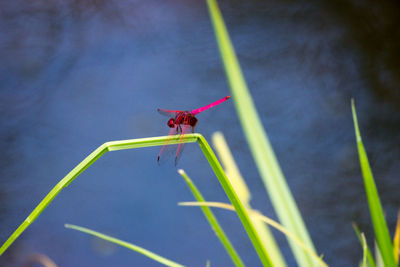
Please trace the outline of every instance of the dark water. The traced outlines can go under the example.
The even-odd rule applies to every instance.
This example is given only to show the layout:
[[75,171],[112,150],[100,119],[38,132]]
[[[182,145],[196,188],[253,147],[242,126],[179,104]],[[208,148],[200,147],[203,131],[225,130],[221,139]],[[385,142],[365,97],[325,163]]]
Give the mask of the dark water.
[[[196,108],[229,94],[205,3],[201,1],[22,1],[0,1],[0,113],[0,165],[0,242],[4,241],[57,182],[87,155],[105,141],[164,135],[168,131],[165,119],[156,113],[156,108],[177,109]],[[400,149],[400,59],[399,4],[394,1],[315,1],[219,1],[251,92],[282,167],[317,249],[332,266],[355,266],[361,258],[361,249],[350,224],[355,220],[367,233],[368,241],[372,243],[372,233],[355,144],[350,108],[350,97],[356,98],[361,128],[392,234],[400,201],[399,195]],[[232,266],[230,260],[198,209],[177,207],[177,202],[194,199],[171,163],[160,167],[155,163],[159,147],[107,153],[65,189],[0,259],[1,266],[20,266],[31,253],[41,253],[49,256],[60,266],[159,266],[147,258],[123,248],[110,246],[81,233],[63,228],[64,223],[78,224],[121,238],[189,266],[204,266],[208,259],[212,266]],[[257,173],[232,104],[232,102],[199,115],[198,131],[208,139],[215,130],[223,131],[253,194],[252,205],[270,217],[276,217]],[[178,167],[188,172],[208,200],[226,201],[226,197],[197,145],[188,145]],[[248,266],[261,266],[256,254],[234,213],[217,210],[216,214]],[[275,234],[290,267],[295,263],[285,240],[279,232]]]

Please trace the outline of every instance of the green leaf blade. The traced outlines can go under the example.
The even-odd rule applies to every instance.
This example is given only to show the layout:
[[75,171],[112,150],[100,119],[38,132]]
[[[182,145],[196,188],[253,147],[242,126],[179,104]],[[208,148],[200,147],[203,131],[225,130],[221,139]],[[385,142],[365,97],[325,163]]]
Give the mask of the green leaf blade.
[[179,264],[163,257],[148,250],[130,243],[110,236],[101,233],[87,228],[75,225],[69,224],[65,224],[65,227],[71,229],[86,233],[87,234],[98,237],[99,238],[107,241],[124,247],[139,253],[158,262],[167,266],[174,267],[184,267],[184,265]]
[[[252,209],[250,202],[251,196],[250,190],[248,188],[245,179],[243,178],[230,150],[228,145],[222,133],[221,132],[217,132],[213,134],[212,139],[213,145],[221,162],[226,174],[229,179],[239,198],[242,202],[246,209]],[[272,261],[276,267],[286,267],[287,265],[278,245],[272,233],[267,224],[260,220],[251,217],[253,223]]]
[[107,152],[120,150],[156,146],[162,146],[168,139],[170,144],[176,144],[181,141],[184,143],[189,143],[198,141],[199,134],[185,134],[183,138],[178,135],[171,138],[168,136],[154,137],[107,142],[97,148],[83,160],[61,180],[57,183],[54,187],[34,209],[18,228],[11,235],[0,248],[0,257],[8,248],[37,218],[44,210],[55,198],[59,194],[63,188],[67,187],[71,182],[98,159]]
[[70,184],[75,178],[92,164],[105,153],[108,151],[115,151],[119,150],[155,146],[162,146],[167,139],[170,144],[198,142],[200,147],[224,189],[228,197],[237,210],[242,223],[261,258],[264,266],[272,266],[270,259],[263,246],[261,241],[244,208],[234,191],[223,171],[222,168],[207,142],[201,134],[185,134],[183,138],[179,136],[172,137],[172,139],[168,136],[144,138],[109,142],[105,143],[94,151],[80,163],[55,186],[45,197],[18,228],[14,232],[0,248],[0,255],[4,253],[7,249],[24,231],[31,224],[32,224],[45,208],[50,204],[63,188]]
[[[310,248],[315,251],[314,246],[292,195],[283,175],[267,136],[264,130],[244,78],[232,44],[221,14],[217,4],[215,0],[207,0],[209,10],[225,71],[231,90],[233,100],[243,129],[251,151],[264,184],[277,214],[282,224],[301,239]],[[297,262],[301,266],[317,266],[316,262],[307,254],[296,246],[291,240],[288,240]]]
[[[236,266],[241,267],[245,266],[240,257],[231,243],[229,239],[226,235],[219,223],[212,211],[209,207],[203,206],[205,207],[201,207],[203,213],[210,225],[213,230],[216,234],[222,244],[233,262]],[[187,184],[193,195],[198,202],[204,202],[205,200],[201,193],[193,182],[186,173],[182,170],[178,170],[178,172],[183,178]]]
[[368,266],[371,267],[376,267],[375,262],[371,252],[365,240],[363,240],[361,233],[358,227],[354,222],[353,224],[353,228],[357,236],[362,247],[366,246],[365,250],[366,256],[368,262]]
[[385,266],[391,267],[397,266],[394,256],[393,251],[393,244],[392,244],[388,228],[384,216],[382,207],[376,186],[365,149],[362,140],[358,124],[357,116],[353,99],[352,98],[351,105],[356,139],[360,163],[365,188],[370,212],[371,217],[373,225],[378,246],[382,256]]
[[229,180],[226,176],[219,162],[211,148],[203,136],[199,136],[198,143],[205,156],[217,177],[227,196],[231,202],[234,207],[256,251],[264,267],[265,266],[273,266],[271,259],[264,246],[245,208],[232,186]]

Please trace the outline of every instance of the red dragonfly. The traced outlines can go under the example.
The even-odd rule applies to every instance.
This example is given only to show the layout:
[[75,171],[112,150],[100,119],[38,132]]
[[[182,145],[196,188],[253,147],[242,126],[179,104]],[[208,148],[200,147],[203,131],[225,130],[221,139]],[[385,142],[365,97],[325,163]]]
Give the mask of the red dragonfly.
[[166,158],[165,154],[168,154],[165,152],[174,146],[168,145],[173,135],[181,135],[179,144],[175,154],[175,165],[177,165],[178,160],[183,150],[184,143],[181,143],[184,134],[189,133],[194,133],[194,129],[198,121],[195,115],[208,109],[218,105],[230,98],[230,95],[223,98],[205,106],[200,108],[189,111],[171,110],[157,109],[160,114],[170,117],[167,123],[168,127],[170,127],[169,136],[170,136],[163,146],[159,154],[157,160],[159,164],[161,158]]

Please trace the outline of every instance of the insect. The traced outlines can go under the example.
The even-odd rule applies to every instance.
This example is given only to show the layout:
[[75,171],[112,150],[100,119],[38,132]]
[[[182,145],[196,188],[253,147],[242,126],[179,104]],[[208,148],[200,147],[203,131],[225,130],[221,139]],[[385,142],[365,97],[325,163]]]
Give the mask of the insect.
[[168,140],[166,141],[158,155],[157,161],[161,164],[160,159],[163,158],[163,160],[167,158],[166,154],[166,150],[170,150],[169,149],[174,146],[168,145],[173,135],[181,135],[179,144],[175,154],[175,165],[177,165],[179,158],[182,153],[184,145],[182,141],[184,134],[189,133],[194,133],[194,129],[197,124],[198,120],[195,116],[200,113],[208,109],[218,105],[230,98],[230,95],[223,98],[200,108],[190,111],[170,110],[158,109],[158,112],[163,115],[170,117],[167,123],[168,127],[170,127],[169,136]]

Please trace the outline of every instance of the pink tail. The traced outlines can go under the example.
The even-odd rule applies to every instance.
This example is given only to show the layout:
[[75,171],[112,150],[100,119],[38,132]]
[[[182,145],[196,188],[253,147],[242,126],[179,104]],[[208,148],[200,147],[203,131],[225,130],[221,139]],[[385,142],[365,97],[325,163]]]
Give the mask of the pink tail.
[[190,113],[193,115],[195,115],[208,109],[220,104],[225,101],[229,99],[230,97],[231,96],[227,96],[223,98],[212,103],[205,106],[191,111]]

